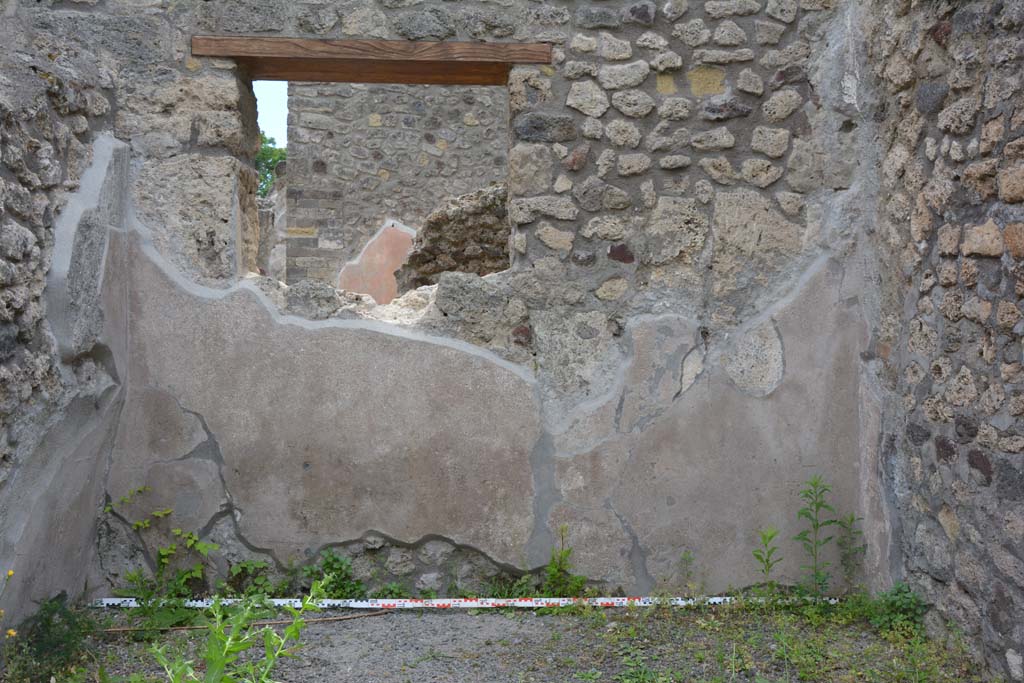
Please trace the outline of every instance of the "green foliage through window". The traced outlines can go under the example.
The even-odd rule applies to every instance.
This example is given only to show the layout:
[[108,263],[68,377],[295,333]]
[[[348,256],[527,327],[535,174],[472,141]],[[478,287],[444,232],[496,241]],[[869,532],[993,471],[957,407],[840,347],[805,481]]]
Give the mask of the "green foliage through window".
[[275,138],[267,136],[261,132],[261,147],[255,159],[255,166],[259,176],[258,193],[259,197],[267,197],[276,179],[276,168],[279,163],[286,160],[286,148],[278,148]]

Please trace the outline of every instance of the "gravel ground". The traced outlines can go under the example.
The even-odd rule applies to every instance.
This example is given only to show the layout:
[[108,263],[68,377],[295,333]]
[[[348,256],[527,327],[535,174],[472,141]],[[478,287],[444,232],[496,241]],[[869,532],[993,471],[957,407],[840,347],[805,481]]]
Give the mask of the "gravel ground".
[[512,682],[548,679],[525,677],[526,669],[537,664],[529,660],[537,658],[542,667],[554,633],[556,642],[568,631],[570,639],[580,640],[571,621],[555,616],[536,616],[531,613],[513,614],[489,613],[476,615],[432,613],[402,613],[333,624],[312,624],[304,640],[308,643],[300,660],[290,661],[281,668],[281,679],[286,683],[310,681],[378,681],[382,683],[403,683],[407,681],[434,681],[441,683]]
[[[613,683],[703,683],[824,681],[842,683],[857,681],[905,681],[945,683],[981,680],[965,653],[950,645],[909,638],[883,638],[865,623],[830,620],[814,623],[790,613],[760,613],[754,610],[609,610],[581,615],[541,615],[531,612],[432,612],[397,611],[380,616],[308,625],[299,657],[281,662],[274,677],[283,683],[568,683],[591,680]],[[96,681],[95,670],[100,664],[113,679],[133,673],[151,677],[142,680],[165,681],[144,644],[123,636],[97,637],[91,645],[94,673],[86,679]],[[202,631],[174,633],[159,639],[168,649],[188,651],[188,659],[201,660]]]

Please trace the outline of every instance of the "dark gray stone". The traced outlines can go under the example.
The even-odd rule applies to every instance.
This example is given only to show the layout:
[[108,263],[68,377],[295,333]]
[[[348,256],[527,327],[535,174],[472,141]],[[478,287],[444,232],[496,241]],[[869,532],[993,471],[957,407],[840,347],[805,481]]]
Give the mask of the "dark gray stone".
[[581,183],[577,184],[573,191],[573,196],[584,210],[594,212],[600,211],[602,208],[604,195],[609,185],[595,176],[591,176]]
[[455,24],[450,14],[442,8],[430,8],[429,10],[418,12],[409,12],[398,17],[395,22],[395,30],[402,36],[411,40],[435,40],[439,41],[455,35]]
[[575,140],[578,135],[573,117],[565,114],[555,114],[544,112],[527,112],[517,117],[514,123],[514,130],[517,137],[521,140],[529,142],[562,142]]
[[595,254],[588,251],[574,251],[571,257],[572,262],[576,265],[585,267],[593,265],[596,260]]
[[711,121],[719,121],[748,116],[754,110],[751,106],[743,102],[738,97],[727,95],[720,95],[708,99],[701,106],[700,114],[701,118]]
[[534,23],[542,25],[559,25],[568,23],[571,17],[570,13],[567,9],[548,5],[545,5],[531,10]]
[[971,442],[977,435],[979,427],[977,419],[967,415],[957,415],[955,418],[955,428],[958,442],[965,444]]
[[920,446],[927,442],[930,436],[930,431],[925,427],[921,425],[910,423],[907,427],[906,432],[908,439],[916,446]]
[[1015,30],[1024,28],[1024,3],[1019,0],[1012,0],[1014,1],[1004,3],[1002,11],[996,21],[997,25],[1006,30]]
[[936,456],[940,462],[952,462],[956,459],[957,453],[957,447],[955,443],[946,437],[937,436],[934,441]]
[[577,10],[576,17],[576,22],[577,27],[585,29],[608,28],[618,28],[621,24],[620,14],[615,9],[600,7],[584,7]]
[[1002,458],[995,463],[995,477],[997,494],[999,498],[1005,501],[1024,501],[1024,472],[1008,459]]
[[975,449],[968,452],[968,463],[971,468],[979,473],[984,480],[984,484],[987,486],[991,484],[993,475],[993,468],[990,460],[981,450]]
[[924,113],[935,113],[941,110],[944,101],[949,91],[949,85],[944,81],[933,81],[919,84],[915,97],[915,103],[919,112]]
[[0,327],[0,360],[5,360],[14,354],[17,348],[18,327],[14,324],[10,323],[3,323]]
[[769,81],[769,85],[773,90],[778,89],[784,86],[803,82],[807,80],[807,73],[805,68],[801,65],[790,65],[777,71]]
[[647,1],[634,3],[625,9],[623,13],[624,22],[639,24],[646,26],[653,25],[656,15],[656,6],[654,2],[650,0],[645,0]]
[[514,16],[506,13],[470,11],[465,14],[462,19],[468,34],[476,39],[497,38],[502,38],[510,36],[515,32],[516,24]]

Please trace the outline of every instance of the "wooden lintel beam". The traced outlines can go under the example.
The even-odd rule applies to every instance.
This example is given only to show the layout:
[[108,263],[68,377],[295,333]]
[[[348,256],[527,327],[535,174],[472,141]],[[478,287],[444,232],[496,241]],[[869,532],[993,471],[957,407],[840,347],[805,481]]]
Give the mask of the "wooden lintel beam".
[[552,60],[551,45],[535,43],[491,43],[331,40],[234,36],[193,36],[191,53],[196,56],[231,58],[244,65],[253,79],[307,81],[473,85],[505,85],[510,68],[516,64],[547,64]]
[[511,66],[507,64],[464,62],[455,63],[449,62],[415,62],[372,60],[266,59],[243,58],[236,60],[245,67],[252,80],[413,84],[436,85],[506,85]]

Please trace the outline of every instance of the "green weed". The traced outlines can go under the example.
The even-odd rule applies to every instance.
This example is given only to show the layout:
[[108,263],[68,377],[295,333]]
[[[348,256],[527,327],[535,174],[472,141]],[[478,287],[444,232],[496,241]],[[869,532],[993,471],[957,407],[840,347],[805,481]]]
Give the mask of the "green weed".
[[559,547],[551,549],[551,557],[544,571],[544,577],[540,589],[543,597],[576,597],[581,595],[587,582],[586,576],[572,574],[573,564],[571,558],[573,550],[567,543],[568,525],[562,525],[559,529]]
[[82,661],[85,637],[94,626],[93,621],[83,613],[69,607],[66,593],[62,593],[40,603],[37,612],[23,621],[16,631],[16,636],[7,638],[3,650],[7,679],[11,683],[35,683],[39,681],[50,681],[52,676],[62,681],[64,675],[73,665]]
[[827,528],[837,522],[833,519],[825,519],[823,515],[827,512],[835,514],[834,508],[827,502],[826,497],[832,488],[816,475],[808,480],[799,495],[805,504],[798,510],[798,518],[805,520],[809,526],[793,538],[801,544],[810,564],[801,566],[807,573],[804,583],[805,588],[813,595],[820,596],[827,592],[830,581],[830,575],[827,570],[830,564],[821,557],[824,549],[834,538],[825,535]]
[[381,586],[369,594],[369,597],[373,599],[402,599],[412,597],[410,592],[400,583],[396,582],[390,582]]
[[321,581],[323,590],[327,598],[334,599],[357,599],[366,597],[366,591],[361,581],[355,578],[352,571],[351,560],[337,553],[332,549],[328,548],[321,552],[321,558],[318,565],[304,567],[302,573],[306,578],[316,581]]
[[840,564],[843,576],[845,591],[849,592],[853,590],[856,574],[860,567],[862,559],[866,552],[867,547],[863,540],[863,533],[857,526],[862,519],[851,513],[835,520],[839,530],[836,541],[840,556]]
[[510,599],[532,597],[537,593],[535,578],[528,573],[513,580],[510,576],[502,575],[488,582],[483,592],[487,597],[497,599]]
[[776,565],[782,561],[782,557],[775,557],[779,549],[774,542],[780,531],[777,528],[770,526],[759,531],[760,547],[756,548],[752,553],[760,566],[760,570],[766,582],[770,581],[771,573]]
[[[321,583],[316,581],[308,595],[303,598],[300,608],[284,607],[293,619],[280,634],[270,626],[257,627],[253,623],[263,609],[261,601],[249,597],[230,610],[217,598],[211,608],[205,643],[202,653],[203,673],[202,679],[191,661],[180,655],[170,655],[166,646],[154,646],[151,650],[153,657],[164,670],[168,683],[243,681],[247,683],[272,683],[271,677],[281,657],[293,657],[305,625],[305,613],[318,611],[315,602],[324,597]],[[262,645],[262,657],[242,658],[242,654],[255,649]]]
[[880,594],[871,602],[868,617],[869,622],[881,631],[891,631],[903,628],[909,628],[916,632],[921,628],[927,607],[922,598],[918,595],[907,585],[903,583],[897,583],[891,589]]

